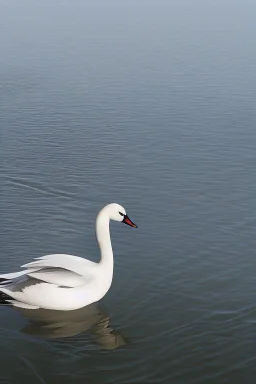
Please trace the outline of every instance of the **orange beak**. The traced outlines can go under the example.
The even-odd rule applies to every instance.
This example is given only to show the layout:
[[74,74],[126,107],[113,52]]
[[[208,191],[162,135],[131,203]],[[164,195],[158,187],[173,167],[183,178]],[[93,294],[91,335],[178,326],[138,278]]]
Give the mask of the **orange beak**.
[[126,215],[124,215],[123,223],[124,223],[132,227],[137,228],[138,228],[136,224],[132,222],[128,216]]

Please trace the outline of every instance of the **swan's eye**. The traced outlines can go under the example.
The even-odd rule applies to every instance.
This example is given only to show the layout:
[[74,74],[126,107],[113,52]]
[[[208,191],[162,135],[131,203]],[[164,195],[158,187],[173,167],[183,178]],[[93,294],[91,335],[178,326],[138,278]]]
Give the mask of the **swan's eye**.
[[118,213],[122,216],[124,216],[124,214],[120,212]]

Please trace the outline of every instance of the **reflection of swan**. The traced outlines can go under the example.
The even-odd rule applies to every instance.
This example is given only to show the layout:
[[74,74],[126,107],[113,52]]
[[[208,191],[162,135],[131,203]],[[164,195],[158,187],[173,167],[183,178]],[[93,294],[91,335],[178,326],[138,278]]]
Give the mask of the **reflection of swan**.
[[20,308],[16,310],[29,319],[29,323],[22,329],[22,332],[27,334],[51,338],[62,338],[69,337],[88,331],[95,336],[96,342],[106,349],[114,349],[127,344],[127,343],[123,336],[118,332],[109,327],[109,318],[105,312],[101,309],[96,302],[86,307],[72,311],[58,311],[41,309],[35,310],[22,309]]
[[133,227],[137,227],[128,217],[124,208],[117,204],[109,204],[102,209],[99,213],[96,220],[96,234],[101,253],[101,261],[97,263],[75,256],[59,254],[50,255],[39,257],[36,261],[23,265],[26,269],[22,271],[8,274],[0,275],[0,292],[8,296],[7,300],[14,306],[22,308],[33,309],[41,308],[55,310],[61,310],[65,311],[78,309],[100,300],[107,292],[111,286],[113,273],[113,253],[111,243],[109,228],[109,224],[110,220],[122,222]]

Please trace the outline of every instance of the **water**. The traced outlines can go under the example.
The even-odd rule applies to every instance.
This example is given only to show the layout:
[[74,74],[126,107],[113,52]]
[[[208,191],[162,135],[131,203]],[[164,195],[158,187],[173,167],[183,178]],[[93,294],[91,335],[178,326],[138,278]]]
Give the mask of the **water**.
[[255,383],[256,357],[255,339],[256,325],[255,291],[256,163],[256,98],[255,3],[251,1],[122,1],[64,1],[21,1],[1,2],[1,32],[0,83],[1,111],[1,272],[14,271],[33,258],[52,253],[71,253],[97,261],[99,256],[94,231],[95,216],[105,203],[118,202],[124,206],[132,220],[139,226],[137,230],[115,223],[110,226],[115,258],[114,280],[111,289],[101,302],[73,313],[36,312],[0,307],[0,383],[63,383],[130,384]]

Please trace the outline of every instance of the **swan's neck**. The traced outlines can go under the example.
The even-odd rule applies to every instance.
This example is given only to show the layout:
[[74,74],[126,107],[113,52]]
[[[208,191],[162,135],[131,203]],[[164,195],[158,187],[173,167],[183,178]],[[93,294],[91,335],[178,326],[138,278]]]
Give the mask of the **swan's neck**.
[[111,273],[111,277],[113,273],[113,253],[110,236],[109,225],[110,220],[108,216],[103,212],[100,212],[96,220],[96,235],[100,250],[101,255],[101,259],[99,265],[104,269],[106,273]]

